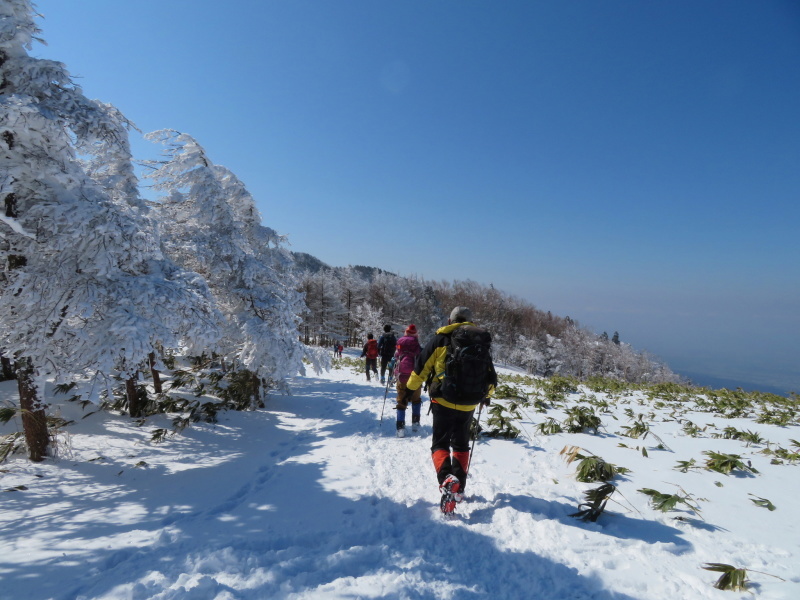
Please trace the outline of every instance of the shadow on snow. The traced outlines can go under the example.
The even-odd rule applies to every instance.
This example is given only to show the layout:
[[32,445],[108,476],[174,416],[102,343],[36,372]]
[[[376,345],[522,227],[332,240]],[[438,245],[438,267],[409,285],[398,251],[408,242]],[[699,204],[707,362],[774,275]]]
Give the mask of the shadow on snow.
[[[421,500],[409,506],[375,495],[348,498],[327,488],[323,466],[308,457],[323,439],[352,436],[354,432],[378,433],[374,410],[353,410],[346,404],[355,394],[375,394],[376,387],[306,379],[300,394],[270,399],[268,409],[232,418],[236,426],[196,427],[170,442],[179,452],[228,453],[232,445],[227,438],[238,426],[237,452],[214,465],[155,477],[151,471],[142,481],[122,479],[104,490],[101,473],[119,466],[87,463],[72,465],[86,493],[62,498],[19,498],[5,507],[10,510],[34,512],[60,500],[65,504],[48,516],[28,520],[17,527],[55,533],[54,546],[65,540],[85,539],[84,550],[37,563],[1,567],[5,585],[31,599],[108,597],[119,586],[129,586],[131,598],[180,598],[191,589],[192,598],[212,598],[226,590],[237,599],[338,596],[396,598],[505,598],[633,600],[628,596],[607,590],[599,579],[532,552],[499,550],[496,541],[471,529],[442,520],[435,507]],[[588,527],[564,515],[576,508],[525,496],[501,495],[494,499],[495,508],[474,510],[469,521],[488,520],[497,506],[509,506],[519,511],[544,515],[569,526]],[[675,528],[614,515],[615,524],[601,528],[603,533],[626,539],[634,538],[686,547]],[[127,502],[139,505],[135,520],[113,523],[80,519],[83,515]],[[152,535],[148,544],[120,549],[119,539],[142,529]],[[104,538],[117,540],[115,549],[101,547]],[[180,489],[181,507],[164,504],[177,497]],[[302,426],[324,420],[316,429]],[[10,533],[22,538],[22,529]]]

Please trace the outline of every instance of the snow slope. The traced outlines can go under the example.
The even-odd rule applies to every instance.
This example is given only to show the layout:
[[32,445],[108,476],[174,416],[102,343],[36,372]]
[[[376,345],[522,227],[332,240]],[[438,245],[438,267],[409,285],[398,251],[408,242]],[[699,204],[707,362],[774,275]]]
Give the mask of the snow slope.
[[[522,439],[481,439],[475,449],[467,497],[453,520],[438,514],[438,493],[429,454],[430,417],[423,412],[423,428],[405,439],[395,439],[391,399],[379,426],[384,388],[345,367],[316,377],[296,377],[291,396],[272,396],[265,411],[222,414],[217,425],[197,425],[159,445],[148,442],[152,429],[169,424],[166,418],[151,418],[141,427],[126,417],[97,412],[85,418],[76,404],[62,404],[63,415],[77,420],[60,435],[59,458],[36,465],[16,456],[0,467],[0,599],[231,600],[326,598],[609,600],[751,598],[751,593],[718,591],[712,587],[719,574],[700,569],[708,561],[748,568],[755,598],[800,599],[800,519],[794,509],[800,490],[797,465],[770,465],[770,459],[739,441],[687,437],[673,421],[659,424],[658,433],[670,450],[656,450],[651,443],[614,435],[626,420],[619,406],[599,434],[534,435],[534,427],[545,415],[527,412]],[[633,471],[615,480],[621,495],[594,524],[570,517],[592,484],[578,483],[559,451],[571,443]],[[682,473],[672,469],[678,460],[699,459],[709,449],[743,454],[761,473],[754,476],[727,476],[705,470]],[[676,492],[678,486],[691,493],[702,509],[701,517],[686,510],[667,513],[654,511],[639,488]],[[794,427],[756,426],[765,438],[785,446],[800,435]],[[772,512],[751,502],[748,492],[771,500],[778,508]],[[3,398],[13,398],[13,383],[1,383]],[[698,423],[720,421],[707,414],[696,417]],[[634,448],[646,444],[649,458]]]

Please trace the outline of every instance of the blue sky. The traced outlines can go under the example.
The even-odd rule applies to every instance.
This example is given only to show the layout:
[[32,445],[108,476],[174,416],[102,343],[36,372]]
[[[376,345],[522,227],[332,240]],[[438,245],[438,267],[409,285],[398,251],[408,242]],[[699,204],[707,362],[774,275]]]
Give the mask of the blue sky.
[[[102,0],[39,0],[45,46],[35,45],[32,54],[64,61],[89,96],[114,104],[145,132],[169,127],[194,135],[216,162],[236,172],[256,198],[266,224],[289,236],[292,250],[308,252],[333,265],[364,264],[434,279],[468,279],[488,283],[562,316],[568,315],[596,331],[619,331],[622,339],[665,359],[673,369],[800,391],[800,4],[792,0],[550,1],[408,1],[137,0],[135,4]],[[139,157],[155,152],[146,143],[134,140]]]

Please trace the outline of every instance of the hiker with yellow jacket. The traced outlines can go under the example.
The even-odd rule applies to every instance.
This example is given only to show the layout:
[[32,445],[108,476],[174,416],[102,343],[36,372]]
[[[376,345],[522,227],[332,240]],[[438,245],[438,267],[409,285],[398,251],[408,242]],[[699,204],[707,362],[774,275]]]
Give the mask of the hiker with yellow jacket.
[[[432,457],[442,497],[442,512],[452,512],[455,503],[463,499],[462,493],[466,482],[470,450],[469,444],[470,428],[475,408],[482,404],[487,405],[497,383],[497,377],[490,354],[491,336],[486,330],[478,327],[472,322],[472,313],[468,307],[457,307],[452,310],[447,325],[437,330],[436,334],[424,347],[406,384],[408,396],[412,395],[428,380],[433,420]],[[446,496],[453,504],[445,507]]]

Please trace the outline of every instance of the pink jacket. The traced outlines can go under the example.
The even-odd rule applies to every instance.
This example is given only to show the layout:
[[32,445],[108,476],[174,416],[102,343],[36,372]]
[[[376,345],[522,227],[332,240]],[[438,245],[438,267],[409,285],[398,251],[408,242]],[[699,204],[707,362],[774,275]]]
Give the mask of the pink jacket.
[[412,371],[413,371],[416,358],[420,353],[422,349],[416,336],[403,336],[398,341],[395,356],[398,360],[396,371],[398,380],[402,383],[406,383],[409,378]]

